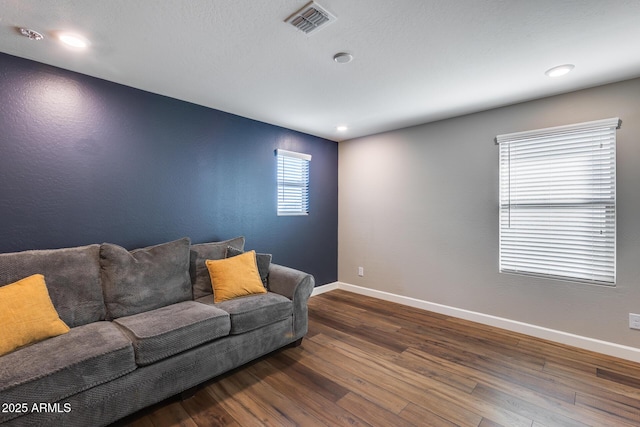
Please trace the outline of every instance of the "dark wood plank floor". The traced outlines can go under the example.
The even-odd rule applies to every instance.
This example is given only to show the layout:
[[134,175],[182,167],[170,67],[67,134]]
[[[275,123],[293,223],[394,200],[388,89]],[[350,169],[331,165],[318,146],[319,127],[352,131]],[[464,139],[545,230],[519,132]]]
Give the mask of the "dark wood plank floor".
[[314,297],[309,302],[310,331],[301,346],[276,352],[200,387],[194,396],[186,400],[172,399],[127,418],[118,425],[154,427],[177,426],[422,426],[538,427],[571,426],[640,426],[640,365],[626,361],[462,320],[337,290]]

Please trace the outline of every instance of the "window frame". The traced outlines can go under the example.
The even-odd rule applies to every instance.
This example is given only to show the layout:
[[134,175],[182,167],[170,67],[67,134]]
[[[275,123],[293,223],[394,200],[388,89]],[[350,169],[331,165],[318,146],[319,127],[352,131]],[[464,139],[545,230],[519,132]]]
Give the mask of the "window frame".
[[622,125],[619,117],[570,125],[499,135],[494,139],[499,148],[499,272],[610,286],[616,286],[616,245],[617,236],[616,204],[616,131]]
[[312,156],[308,154],[281,149],[276,149],[276,168],[277,192],[276,196],[277,216],[308,216],[310,211],[310,164]]

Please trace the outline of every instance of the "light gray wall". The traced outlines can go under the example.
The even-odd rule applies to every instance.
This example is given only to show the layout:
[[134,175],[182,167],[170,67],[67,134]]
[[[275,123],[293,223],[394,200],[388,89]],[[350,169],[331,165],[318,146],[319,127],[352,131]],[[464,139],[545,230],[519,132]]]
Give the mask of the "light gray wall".
[[[349,141],[339,143],[339,225],[338,280],[347,283],[616,343],[640,348],[640,332],[628,329],[628,312],[640,313],[640,78],[627,81]],[[617,287],[605,287],[498,273],[498,151],[492,139],[500,134],[600,119],[619,116],[624,122],[617,135]],[[364,277],[358,277],[358,266],[364,267]]]

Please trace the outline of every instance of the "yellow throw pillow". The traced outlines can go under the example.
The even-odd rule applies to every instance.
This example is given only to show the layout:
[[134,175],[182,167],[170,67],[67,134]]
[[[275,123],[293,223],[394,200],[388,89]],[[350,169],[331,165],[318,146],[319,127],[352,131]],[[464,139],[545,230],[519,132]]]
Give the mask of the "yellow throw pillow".
[[60,319],[51,301],[43,275],[37,274],[4,286],[0,287],[0,328],[2,332],[0,336],[0,355],[6,354],[26,345],[66,333],[71,329]]
[[241,296],[266,293],[258,271],[256,260],[256,254],[254,250],[229,258],[217,260],[206,260],[206,265],[210,274],[213,290],[215,303]]

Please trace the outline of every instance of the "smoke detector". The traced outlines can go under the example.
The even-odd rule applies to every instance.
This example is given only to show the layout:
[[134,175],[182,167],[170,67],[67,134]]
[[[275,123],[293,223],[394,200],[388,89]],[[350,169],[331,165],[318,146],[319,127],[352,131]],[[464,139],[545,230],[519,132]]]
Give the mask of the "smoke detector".
[[320,5],[313,1],[311,1],[302,8],[285,20],[285,22],[292,25],[307,35],[313,34],[336,20],[337,18]]

